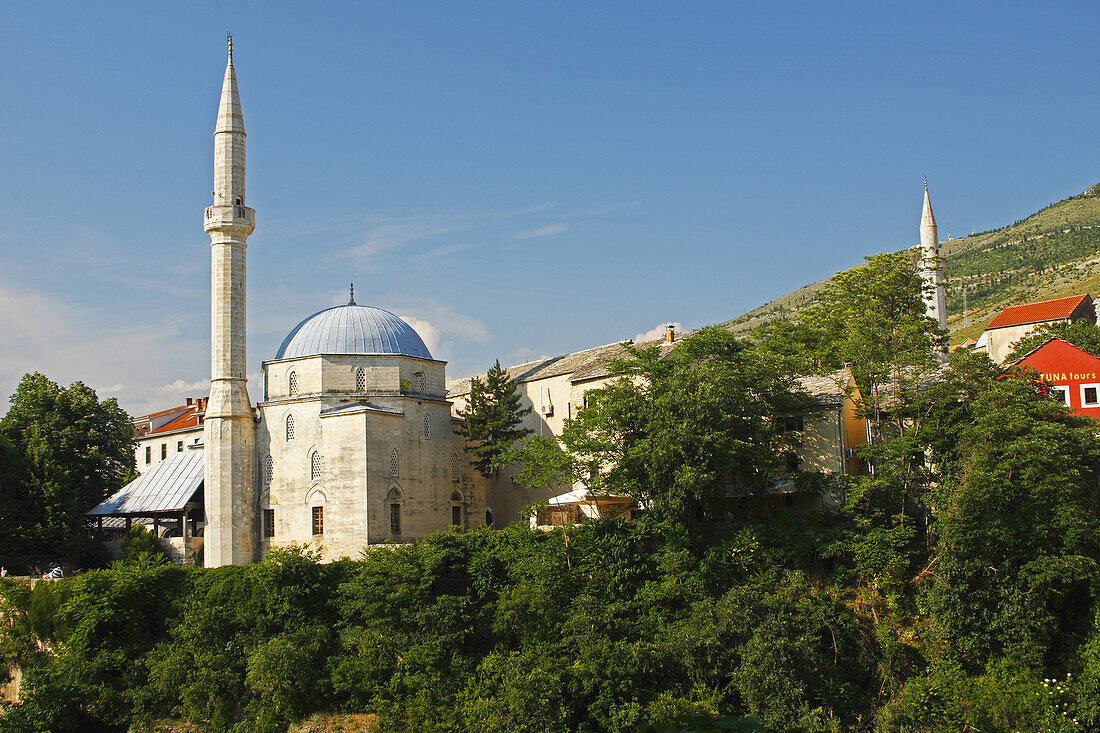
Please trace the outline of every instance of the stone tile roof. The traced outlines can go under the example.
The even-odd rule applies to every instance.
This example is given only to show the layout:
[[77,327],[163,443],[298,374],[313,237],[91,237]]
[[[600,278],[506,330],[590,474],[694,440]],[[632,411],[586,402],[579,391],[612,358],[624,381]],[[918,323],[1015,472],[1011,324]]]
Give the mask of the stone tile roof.
[[[509,377],[521,383],[569,374],[571,382],[580,382],[609,376],[611,360],[626,355],[625,346],[632,342],[624,341],[505,368]],[[840,404],[846,395],[845,389],[851,378],[850,370],[840,370],[824,376],[806,376],[797,378],[801,387],[822,404]],[[472,377],[449,380],[447,387],[447,397],[452,398],[469,394]],[[676,342],[668,343],[662,339],[636,344],[640,349],[655,345],[660,347],[663,355],[670,352],[683,337],[678,337]]]
[[1086,299],[1092,300],[1088,294],[1080,294],[1061,298],[1007,307],[987,325],[987,330],[997,328],[1069,318]]
[[[625,354],[624,345],[630,341],[624,341],[508,367],[505,370],[509,377],[521,383],[570,374],[574,380],[588,377],[577,376],[593,374],[602,375],[607,373],[607,367],[611,359]],[[448,381],[447,388],[448,398],[469,394],[472,376]]]
[[813,375],[796,377],[800,387],[814,398],[817,403],[824,405],[840,405],[847,395],[846,389],[852,378],[851,372],[845,368],[826,375]]

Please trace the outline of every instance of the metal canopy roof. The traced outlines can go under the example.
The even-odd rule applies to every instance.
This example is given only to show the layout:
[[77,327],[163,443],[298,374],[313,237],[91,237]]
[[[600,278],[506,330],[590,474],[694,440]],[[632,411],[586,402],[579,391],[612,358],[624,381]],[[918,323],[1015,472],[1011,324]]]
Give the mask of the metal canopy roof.
[[87,513],[88,516],[116,516],[181,511],[202,485],[204,474],[204,453],[202,449],[190,448],[159,463],[149,471],[142,475]]

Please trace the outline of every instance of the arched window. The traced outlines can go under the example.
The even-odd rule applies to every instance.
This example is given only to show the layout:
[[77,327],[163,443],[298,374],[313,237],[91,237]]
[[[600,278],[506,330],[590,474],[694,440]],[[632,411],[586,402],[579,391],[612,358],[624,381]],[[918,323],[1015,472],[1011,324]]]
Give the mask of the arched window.
[[415,376],[416,376],[416,392],[419,394],[426,394],[426,381],[425,376],[423,372],[417,372]]
[[451,507],[451,524],[457,526],[463,526],[462,507],[462,495],[457,491],[453,491],[450,497]]
[[271,455],[265,457],[264,472],[264,487],[269,489],[273,478],[273,459]]
[[296,372],[292,371],[289,376],[288,381],[288,386],[290,396],[295,396],[299,394],[298,376]]
[[293,441],[295,438],[295,422],[292,415],[288,415],[286,419],[285,438],[287,442]]
[[459,460],[457,454],[452,454],[451,459],[451,480],[454,482],[458,482],[460,477],[459,472]]
[[423,436],[425,440],[431,440],[431,417],[429,413],[425,413],[423,417]]
[[355,391],[361,393],[366,391],[366,378],[365,371],[362,367],[355,370]]
[[400,474],[400,464],[398,451],[395,449],[391,449],[390,460],[391,476],[394,478],[398,478]]
[[398,538],[401,534],[401,506],[402,494],[396,489],[391,489],[387,495],[387,501],[389,505],[391,535]]
[[316,451],[311,454],[310,466],[311,480],[316,481],[321,478],[322,456]]

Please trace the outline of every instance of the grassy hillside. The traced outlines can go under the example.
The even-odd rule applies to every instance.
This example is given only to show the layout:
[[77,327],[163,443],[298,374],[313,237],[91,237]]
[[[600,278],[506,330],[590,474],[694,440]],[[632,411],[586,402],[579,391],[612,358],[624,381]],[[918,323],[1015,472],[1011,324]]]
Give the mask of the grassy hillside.
[[[944,242],[942,248],[948,275],[948,321],[952,343],[980,334],[988,322],[1006,305],[1084,292],[1100,292],[1100,183],[1081,194],[1051,205],[1006,227]],[[815,293],[829,281],[823,280],[806,286],[730,321],[725,324],[736,332],[744,332],[776,320],[797,320],[797,311],[815,302]],[[964,288],[968,312],[963,314]]]

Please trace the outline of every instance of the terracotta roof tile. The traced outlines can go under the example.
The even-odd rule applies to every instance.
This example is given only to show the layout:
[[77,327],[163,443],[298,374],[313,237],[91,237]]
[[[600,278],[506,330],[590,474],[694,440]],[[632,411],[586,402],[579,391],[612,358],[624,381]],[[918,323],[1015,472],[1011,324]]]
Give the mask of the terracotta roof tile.
[[190,427],[198,427],[198,418],[200,414],[195,408],[195,406],[190,406],[186,412],[163,425],[151,431],[150,434],[153,434],[172,431]]
[[1007,307],[988,324],[987,330],[997,328],[1069,318],[1085,299],[1089,298],[1088,293],[1061,298]]

